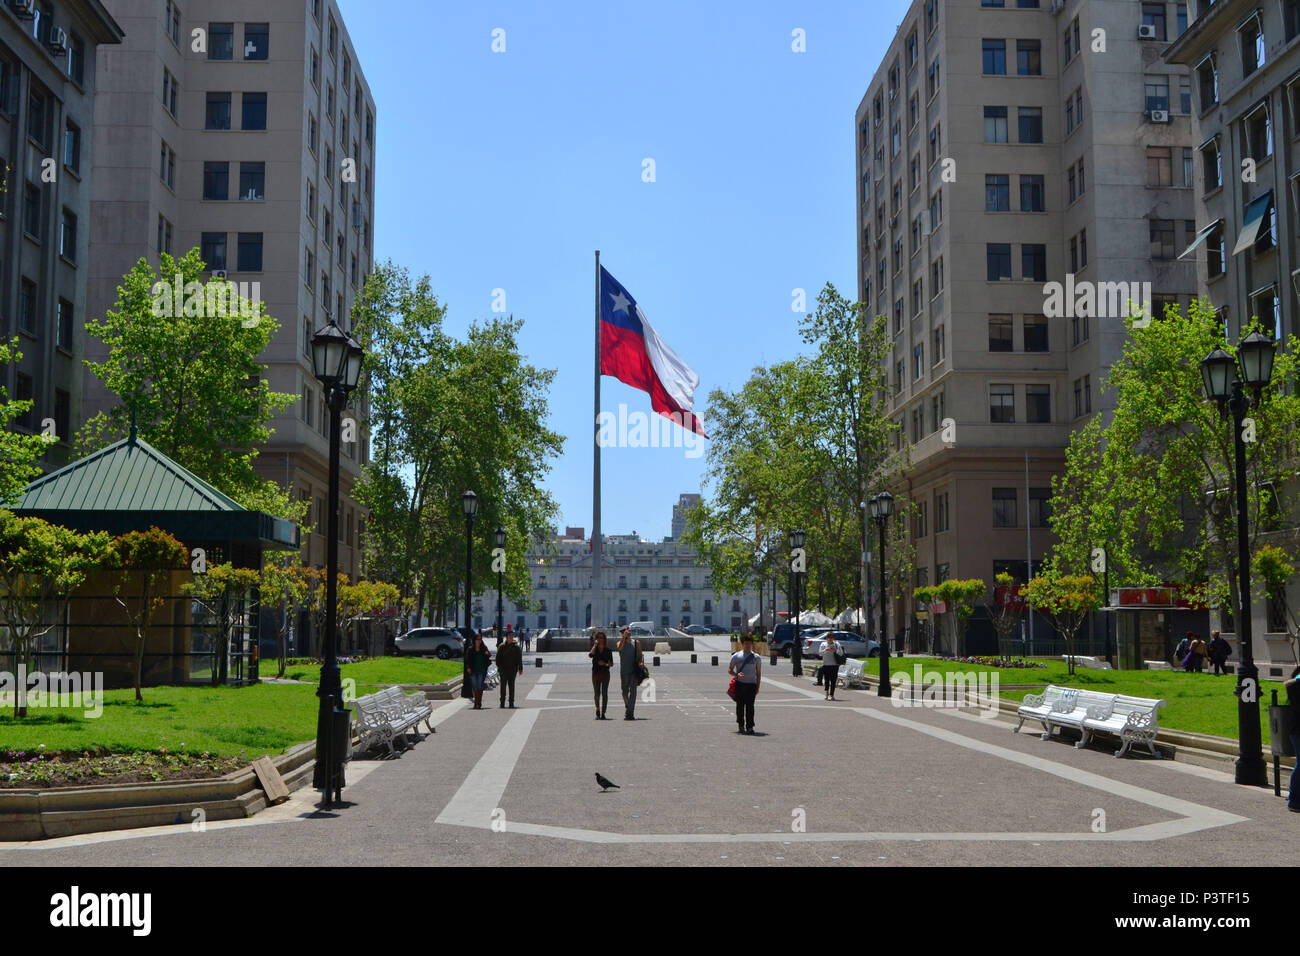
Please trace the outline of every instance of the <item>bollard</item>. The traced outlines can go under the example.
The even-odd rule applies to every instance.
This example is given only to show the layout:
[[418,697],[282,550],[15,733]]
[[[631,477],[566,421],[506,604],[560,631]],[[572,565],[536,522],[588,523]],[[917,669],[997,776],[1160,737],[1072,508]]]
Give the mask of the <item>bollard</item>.
[[719,660],[718,656],[714,655],[711,659],[711,666],[719,666]]
[[776,651],[772,650],[770,654],[770,665],[774,668],[777,664],[778,660],[778,655]]
[[690,658],[690,662],[693,664],[697,663],[697,655],[693,653]]
[[657,654],[653,658],[653,666],[657,667],[660,666],[660,658]]
[[535,659],[535,667],[540,669],[543,665],[543,660],[540,656]]

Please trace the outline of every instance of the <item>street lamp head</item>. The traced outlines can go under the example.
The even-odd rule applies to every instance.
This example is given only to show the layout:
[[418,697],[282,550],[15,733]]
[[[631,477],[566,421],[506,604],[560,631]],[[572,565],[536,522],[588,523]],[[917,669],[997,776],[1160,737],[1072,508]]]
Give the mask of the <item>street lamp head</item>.
[[871,517],[882,525],[892,513],[892,505],[893,499],[891,494],[887,492],[881,492],[871,498],[869,504]]
[[478,508],[478,496],[471,490],[466,490],[462,496],[462,504],[463,512],[467,518],[472,518],[476,515]]
[[806,541],[806,532],[802,530],[794,530],[790,536],[792,548],[803,548]]
[[347,355],[342,384],[349,393],[358,386],[364,355],[364,351],[360,343],[353,336],[347,335]]
[[496,547],[500,548],[504,548],[506,541],[506,533],[503,528],[498,527],[494,533],[494,539]]
[[352,340],[332,319],[326,326],[316,331],[312,339],[313,374],[327,389],[344,380],[347,370],[347,363]]
[[1243,383],[1256,389],[1266,387],[1271,379],[1276,343],[1256,330],[1249,335],[1238,347],[1238,355]]
[[1231,355],[1221,348],[1217,348],[1200,363],[1206,396],[1210,399],[1222,403],[1231,397],[1233,386],[1237,380],[1236,363]]

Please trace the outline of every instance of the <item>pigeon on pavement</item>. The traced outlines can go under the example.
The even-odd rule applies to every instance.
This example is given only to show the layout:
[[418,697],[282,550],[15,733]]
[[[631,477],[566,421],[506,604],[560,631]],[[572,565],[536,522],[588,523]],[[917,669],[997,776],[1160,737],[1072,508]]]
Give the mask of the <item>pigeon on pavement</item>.
[[598,773],[595,774],[597,782],[601,787],[603,792],[611,788],[614,789],[621,789],[619,786],[613,783]]

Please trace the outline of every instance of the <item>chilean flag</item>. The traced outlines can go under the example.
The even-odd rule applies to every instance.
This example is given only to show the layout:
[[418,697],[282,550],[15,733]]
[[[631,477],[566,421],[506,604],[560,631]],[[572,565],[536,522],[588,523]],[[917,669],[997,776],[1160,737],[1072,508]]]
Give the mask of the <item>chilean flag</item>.
[[697,374],[660,338],[627,290],[602,265],[600,281],[600,372],[650,394],[652,409],[707,438],[699,421],[692,411],[694,392],[700,382]]

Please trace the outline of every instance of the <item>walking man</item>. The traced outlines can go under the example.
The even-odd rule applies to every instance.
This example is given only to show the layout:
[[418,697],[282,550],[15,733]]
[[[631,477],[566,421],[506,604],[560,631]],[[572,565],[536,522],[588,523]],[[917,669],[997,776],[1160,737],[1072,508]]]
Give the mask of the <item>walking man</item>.
[[739,733],[753,735],[755,719],[754,715],[756,695],[761,681],[761,660],[753,651],[753,636],[747,633],[742,636],[742,649],[731,656],[728,673],[736,678],[735,689],[736,715]]
[[1208,654],[1216,675],[1225,674],[1226,670],[1225,664],[1230,653],[1230,646],[1221,636],[1219,630],[1212,630],[1212,639],[1208,648]]
[[642,651],[636,639],[631,636],[631,631],[629,625],[622,625],[621,636],[617,648],[619,653],[622,696],[625,704],[625,720],[635,720],[634,712],[639,681],[638,670],[644,663]]
[[507,629],[505,633],[505,641],[498,651],[496,660],[500,682],[500,708],[506,708],[508,698],[510,710],[515,708],[514,702],[516,677],[523,671],[523,661],[522,648],[515,642],[513,633]]

